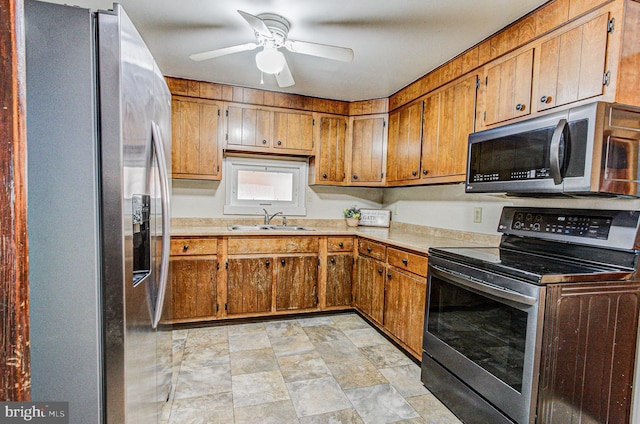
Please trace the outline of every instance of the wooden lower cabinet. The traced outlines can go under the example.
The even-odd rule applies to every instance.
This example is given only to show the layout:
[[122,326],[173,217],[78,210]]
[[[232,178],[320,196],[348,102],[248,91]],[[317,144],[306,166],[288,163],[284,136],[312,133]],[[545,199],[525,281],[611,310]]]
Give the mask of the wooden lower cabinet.
[[180,319],[215,316],[217,312],[217,283],[218,263],[217,259],[193,259],[188,257],[172,258],[170,268],[173,304],[172,319]]
[[356,259],[355,306],[374,321],[379,324],[383,324],[384,299],[384,291],[386,266],[384,263],[364,257],[360,256]]
[[352,278],[354,263],[354,259],[352,254],[336,254],[327,256],[327,271],[326,294],[326,307],[350,306],[352,301]]
[[280,311],[284,310],[303,309],[315,308],[318,303],[317,289],[318,275],[318,256],[292,256],[290,257],[278,257],[276,260],[277,264],[276,285],[276,310]]
[[401,341],[407,345],[414,353],[421,353],[426,295],[426,280],[392,270],[388,270],[385,285],[384,326]]
[[268,312],[272,311],[272,275],[273,257],[260,257],[255,258],[229,259],[227,271],[227,315],[251,313]]
[[552,285],[547,286],[538,400],[538,423],[629,423],[632,400],[632,393],[637,340],[638,318],[640,310],[640,283],[618,282]]

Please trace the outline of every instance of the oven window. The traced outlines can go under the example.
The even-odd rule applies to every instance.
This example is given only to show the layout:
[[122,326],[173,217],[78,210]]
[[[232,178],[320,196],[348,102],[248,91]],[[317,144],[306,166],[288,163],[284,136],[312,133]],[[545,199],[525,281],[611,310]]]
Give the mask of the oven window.
[[430,305],[427,331],[520,393],[522,389],[523,371],[526,339],[527,313],[513,307],[446,282],[434,276],[431,279]]

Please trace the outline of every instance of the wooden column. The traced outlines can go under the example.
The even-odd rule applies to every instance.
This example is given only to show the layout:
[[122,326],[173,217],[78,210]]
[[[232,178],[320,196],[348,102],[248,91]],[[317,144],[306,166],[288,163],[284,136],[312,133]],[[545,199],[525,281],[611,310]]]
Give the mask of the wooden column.
[[25,64],[23,6],[23,0],[0,0],[0,172],[0,234],[2,238],[0,245],[0,401],[21,401],[30,399],[29,309],[26,183],[25,73]]

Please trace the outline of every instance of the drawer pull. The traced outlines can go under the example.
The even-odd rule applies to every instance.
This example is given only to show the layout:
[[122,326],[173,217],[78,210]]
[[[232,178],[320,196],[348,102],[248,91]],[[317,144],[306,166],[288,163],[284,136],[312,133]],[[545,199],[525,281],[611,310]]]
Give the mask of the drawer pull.
[[516,108],[517,111],[524,111],[525,109],[525,105],[520,103],[518,104],[517,104],[515,108]]
[[331,258],[331,260],[330,260],[333,265],[335,262],[335,258]]
[[184,245],[183,248],[184,251],[187,251],[189,249],[189,245]]
[[422,173],[424,174],[422,175],[427,175],[428,174],[428,170],[427,169],[423,169]]
[[357,180],[358,179],[358,175],[354,174],[353,177],[354,180]]
[[326,179],[328,175],[325,173],[323,173],[322,177],[324,178],[322,179]]
[[378,269],[378,273],[381,274],[383,273],[383,269]]
[[286,263],[285,259],[282,259],[281,262],[282,265],[285,265]]
[[412,176],[417,176],[417,171],[412,171]]
[[408,260],[407,258],[403,258],[402,261],[403,264],[406,265],[408,264]]
[[282,143],[279,139],[277,142],[278,147],[279,146],[283,144]]
[[371,247],[367,247],[367,252],[371,252],[372,250],[372,248]]
[[339,242],[339,247],[342,248],[344,246],[343,242]]
[[267,260],[266,259],[265,266],[269,267],[270,266],[270,262],[271,261]]
[[390,278],[392,277],[392,274],[391,273],[387,273],[387,277]]
[[263,145],[266,145],[267,144],[267,140],[265,139],[263,139],[262,142]]

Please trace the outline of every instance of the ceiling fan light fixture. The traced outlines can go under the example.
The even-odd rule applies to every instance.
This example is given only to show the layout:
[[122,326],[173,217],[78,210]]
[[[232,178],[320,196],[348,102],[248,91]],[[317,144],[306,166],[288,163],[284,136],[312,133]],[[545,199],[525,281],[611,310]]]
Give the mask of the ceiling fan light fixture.
[[283,54],[275,48],[269,48],[265,47],[263,50],[257,53],[255,58],[258,69],[265,73],[270,74],[276,74],[280,72],[283,68],[285,63],[285,59]]

